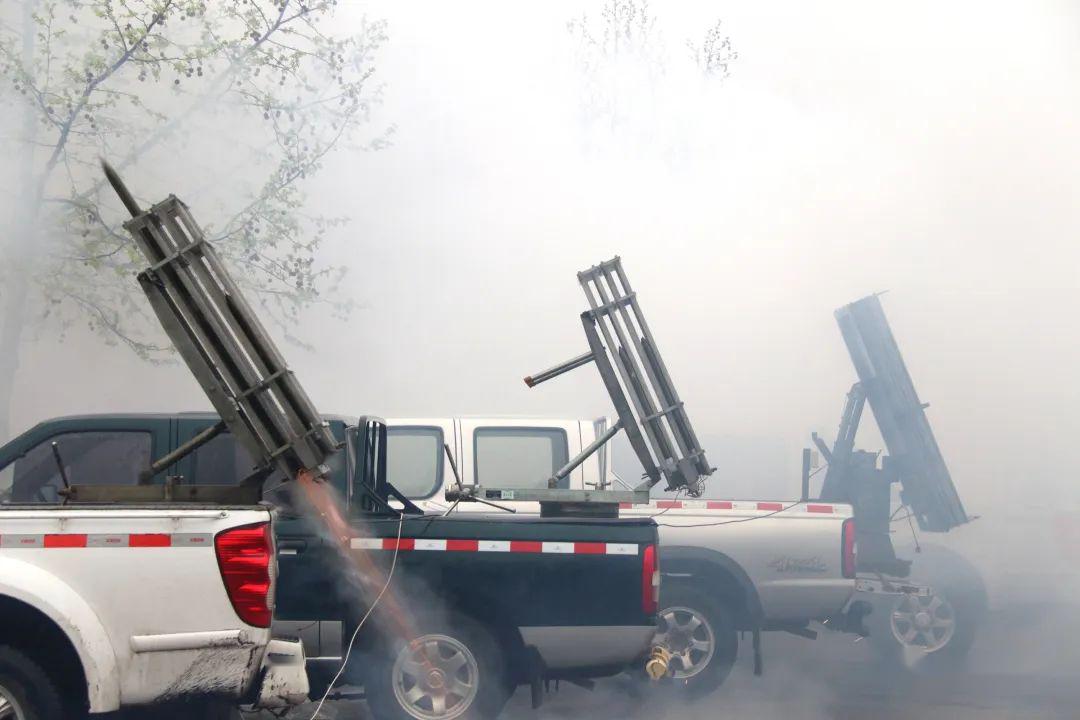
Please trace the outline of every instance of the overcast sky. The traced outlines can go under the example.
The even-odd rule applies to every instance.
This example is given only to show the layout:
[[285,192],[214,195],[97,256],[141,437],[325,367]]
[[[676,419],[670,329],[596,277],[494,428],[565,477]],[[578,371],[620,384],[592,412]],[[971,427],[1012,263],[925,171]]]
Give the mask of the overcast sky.
[[[367,15],[388,20],[390,41],[377,66],[387,99],[373,121],[397,126],[393,147],[377,153],[342,150],[310,188],[312,209],[348,213],[353,221],[333,238],[325,260],[350,266],[345,292],[361,305],[347,323],[313,309],[298,334],[317,349],[284,348],[320,410],[384,415],[515,414],[594,416],[612,411],[591,367],[530,391],[519,378],[586,349],[577,315],[585,307],[575,271],[620,253],[699,435],[780,448],[791,475],[776,486],[797,489],[798,452],[815,429],[832,438],[853,372],[832,317],[833,309],[869,293],[886,290],[885,307],[963,498],[981,515],[1010,493],[1066,494],[1076,503],[1080,348],[1076,317],[1080,176],[1077,8],[1066,2],[836,3],[769,2],[653,3],[670,55],[669,71],[653,98],[616,138],[580,123],[580,80],[565,22],[596,3],[447,3],[388,1],[341,3],[340,29]],[[59,345],[46,329],[26,352],[14,427],[65,412],[207,408],[207,402],[182,366],[151,367],[76,333]],[[698,38],[720,17],[739,55],[724,84],[702,84],[688,73],[683,42]],[[142,194],[192,196],[197,180],[181,177]],[[870,426],[860,444],[881,446]]]

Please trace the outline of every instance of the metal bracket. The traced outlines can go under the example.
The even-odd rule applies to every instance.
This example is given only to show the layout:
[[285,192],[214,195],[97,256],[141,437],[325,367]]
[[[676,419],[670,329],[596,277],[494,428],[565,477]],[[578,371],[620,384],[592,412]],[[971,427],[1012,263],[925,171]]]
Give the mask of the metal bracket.
[[552,488],[497,488],[474,485],[466,485],[459,488],[446,489],[445,498],[451,502],[476,500],[493,501],[577,503],[595,503],[618,504],[624,503],[645,504],[649,503],[649,494],[647,489],[628,491],[598,490],[579,490]]
[[883,576],[879,576],[872,578],[856,578],[855,585],[856,592],[881,595],[911,595],[921,597],[929,597],[932,593],[932,589],[928,586],[916,585],[896,580]]

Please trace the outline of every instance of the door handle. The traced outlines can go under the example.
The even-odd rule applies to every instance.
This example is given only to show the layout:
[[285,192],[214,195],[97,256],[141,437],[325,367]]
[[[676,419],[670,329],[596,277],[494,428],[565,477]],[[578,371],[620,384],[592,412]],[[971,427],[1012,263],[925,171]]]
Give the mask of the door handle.
[[295,556],[307,549],[307,541],[303,540],[281,540],[278,544],[278,556]]

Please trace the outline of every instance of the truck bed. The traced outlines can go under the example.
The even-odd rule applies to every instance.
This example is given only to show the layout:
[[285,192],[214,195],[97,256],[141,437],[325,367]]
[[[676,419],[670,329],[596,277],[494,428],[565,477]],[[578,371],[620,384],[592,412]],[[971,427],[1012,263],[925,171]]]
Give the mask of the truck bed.
[[676,555],[689,559],[699,550],[701,556],[722,555],[736,562],[753,584],[760,604],[761,618],[767,622],[802,622],[830,617],[842,609],[854,590],[854,579],[844,577],[841,566],[841,525],[852,517],[851,507],[845,504],[755,500],[661,501],[648,505],[622,509],[622,515],[655,517],[660,527],[663,560]]
[[[407,520],[402,531],[400,567],[420,578],[439,572],[443,590],[470,599],[470,604],[498,599],[508,621],[519,627],[584,626],[648,626],[651,630],[653,619],[643,614],[641,604],[641,573],[644,548],[657,542],[653,520],[560,519],[482,514]],[[353,541],[364,548],[394,549],[397,521],[369,523],[373,541]],[[513,575],[507,572],[507,555],[514,555]],[[436,564],[427,553],[440,553]]]
[[[386,567],[398,550],[393,586],[412,613],[422,614],[452,608],[520,634],[524,644],[535,648],[550,671],[577,667],[586,676],[607,665],[616,670],[645,652],[655,629],[655,610],[642,606],[646,548],[654,553],[657,540],[655,523],[649,518],[621,519],[544,518],[500,513],[454,513],[448,516],[432,514],[405,519],[400,528],[398,518],[368,518],[354,525],[357,535],[351,542],[354,551],[371,554]],[[307,522],[297,519],[279,523],[279,543],[284,547],[306,542],[306,552],[282,559],[279,617],[284,620],[311,619],[311,583],[342,576],[317,570]],[[344,583],[337,582],[314,591],[336,594],[343,605],[357,602]],[[319,554],[332,563],[329,547]]]

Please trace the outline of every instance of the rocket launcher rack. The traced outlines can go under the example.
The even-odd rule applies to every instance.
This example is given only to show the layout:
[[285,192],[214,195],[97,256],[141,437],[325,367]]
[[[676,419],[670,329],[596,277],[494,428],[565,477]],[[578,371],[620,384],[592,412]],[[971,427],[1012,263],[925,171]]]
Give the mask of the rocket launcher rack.
[[[197,502],[258,502],[261,480],[277,468],[290,480],[304,473],[316,477],[325,473],[325,461],[337,448],[336,440],[312,403],[183,202],[173,195],[143,212],[114,170],[104,163],[105,174],[132,217],[124,226],[150,264],[137,278],[163,328],[222,420],[143,472],[138,486],[72,486],[67,499],[85,502],[171,500]],[[202,486],[152,483],[152,478],[227,429],[257,462],[252,474],[237,486]]]
[[[526,491],[483,488],[485,499],[535,500],[570,503],[648,502],[649,489],[665,478],[667,490],[684,489],[691,496],[701,495],[704,481],[714,470],[707,462],[680,397],[676,390],[618,256],[578,273],[578,279],[591,308],[580,316],[590,352],[525,378],[529,388],[589,363],[595,364],[617,412],[618,420],[594,442],[550,477],[547,489]],[[558,490],[559,482],[615,436],[621,430],[625,432],[645,471],[646,481],[631,491]]]
[[[865,405],[869,405],[889,453],[889,460],[902,487],[902,500],[910,506],[921,530],[933,532],[944,532],[970,521],[952,479],[925,412],[928,405],[921,401],[877,295],[871,295],[838,309],[835,316],[859,380],[852,388],[848,396],[836,442],[831,452],[818,437],[814,441],[825,448],[829,466],[822,493],[842,497],[854,471],[851,466],[855,438]],[[887,492],[882,502],[888,503]]]

